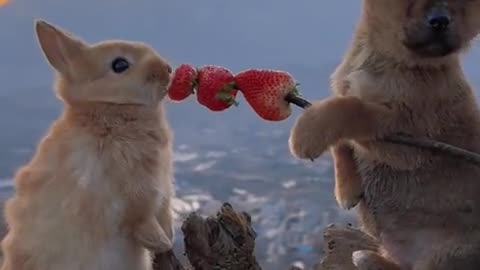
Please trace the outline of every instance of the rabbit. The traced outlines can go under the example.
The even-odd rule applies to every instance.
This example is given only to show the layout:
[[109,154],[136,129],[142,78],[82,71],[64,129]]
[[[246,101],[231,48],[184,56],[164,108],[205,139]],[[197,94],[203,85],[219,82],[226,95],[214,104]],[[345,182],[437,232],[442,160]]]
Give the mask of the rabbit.
[[31,160],[25,165],[19,168],[14,177],[15,193],[5,204],[4,214],[9,230],[1,243],[4,260],[1,270],[152,270],[152,255],[172,250],[174,231],[171,204],[173,193],[172,132],[167,121],[163,101],[168,91],[172,69],[168,62],[153,49],[144,43],[131,41],[113,40],[90,44],[68,32],[42,19],[37,19],[34,24],[39,45],[46,60],[56,73],[55,92],[64,105],[63,111],[40,142]]

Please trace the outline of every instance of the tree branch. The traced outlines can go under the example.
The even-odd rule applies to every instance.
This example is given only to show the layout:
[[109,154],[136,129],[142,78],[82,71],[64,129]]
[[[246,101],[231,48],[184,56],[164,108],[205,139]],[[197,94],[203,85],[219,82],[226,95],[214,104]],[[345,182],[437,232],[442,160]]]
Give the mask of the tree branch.
[[377,241],[372,237],[357,229],[347,226],[344,227],[336,225],[331,225],[325,229],[323,237],[324,237],[323,248],[325,255],[317,270],[357,270],[352,261],[352,252],[360,250],[365,250],[378,251],[379,245]]

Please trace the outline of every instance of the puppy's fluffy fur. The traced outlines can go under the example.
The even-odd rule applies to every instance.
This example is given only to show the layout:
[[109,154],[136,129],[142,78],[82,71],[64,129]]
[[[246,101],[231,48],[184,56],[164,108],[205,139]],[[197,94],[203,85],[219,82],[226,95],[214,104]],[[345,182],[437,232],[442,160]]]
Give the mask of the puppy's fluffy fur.
[[[315,103],[295,122],[289,142],[292,153],[302,159],[316,158],[332,146],[336,168],[336,196],[342,207],[349,208],[359,203],[359,215],[365,231],[377,237],[382,244],[382,254],[357,250],[353,255],[354,262],[360,270],[411,270],[480,269],[480,168],[454,158],[434,154],[413,148],[385,143],[377,139],[396,133],[406,133],[418,137],[428,137],[480,153],[480,114],[474,94],[463,73],[459,55],[480,31],[480,1],[419,0],[415,1],[381,0],[364,0],[361,19],[351,45],[343,61],[332,76],[332,87],[336,96]],[[451,23],[445,32],[432,32],[425,21],[431,14],[438,15],[439,10],[451,16]]]

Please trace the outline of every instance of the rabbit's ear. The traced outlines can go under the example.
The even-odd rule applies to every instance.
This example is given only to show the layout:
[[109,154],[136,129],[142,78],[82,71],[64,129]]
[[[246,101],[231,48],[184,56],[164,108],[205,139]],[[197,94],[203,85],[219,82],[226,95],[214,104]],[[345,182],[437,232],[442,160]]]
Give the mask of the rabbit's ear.
[[45,56],[50,64],[59,72],[64,74],[68,74],[73,57],[78,54],[82,53],[82,50],[87,46],[84,42],[70,34],[42,20],[35,20],[35,28],[39,44]]

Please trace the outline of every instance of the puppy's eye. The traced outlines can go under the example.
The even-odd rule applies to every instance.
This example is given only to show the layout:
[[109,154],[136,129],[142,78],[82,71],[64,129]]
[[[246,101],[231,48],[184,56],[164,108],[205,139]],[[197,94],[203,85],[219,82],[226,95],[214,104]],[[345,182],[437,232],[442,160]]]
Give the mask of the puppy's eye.
[[112,70],[116,73],[121,73],[128,69],[130,65],[130,64],[125,58],[119,57],[115,59],[114,59],[111,66]]

